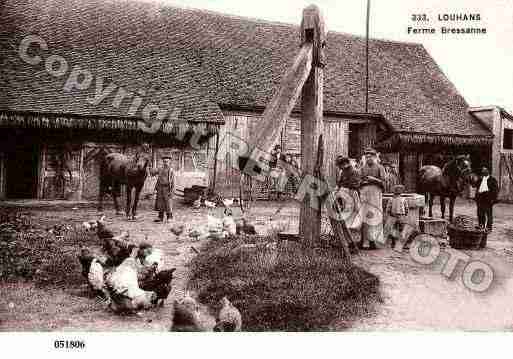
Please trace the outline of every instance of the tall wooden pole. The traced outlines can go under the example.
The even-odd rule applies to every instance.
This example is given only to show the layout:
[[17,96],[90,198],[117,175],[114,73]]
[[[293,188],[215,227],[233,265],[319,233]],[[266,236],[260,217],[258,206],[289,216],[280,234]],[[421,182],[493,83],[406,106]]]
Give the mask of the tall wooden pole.
[[[303,43],[313,43],[312,69],[302,89],[301,148],[301,168],[304,176],[315,176],[319,139],[323,131],[323,69],[325,62],[324,50],[326,35],[324,21],[318,7],[312,4],[303,10],[303,16],[300,29],[300,36]],[[319,240],[321,224],[321,207],[319,198],[312,198],[307,194],[302,202],[300,212],[300,237],[308,244],[312,244]]]

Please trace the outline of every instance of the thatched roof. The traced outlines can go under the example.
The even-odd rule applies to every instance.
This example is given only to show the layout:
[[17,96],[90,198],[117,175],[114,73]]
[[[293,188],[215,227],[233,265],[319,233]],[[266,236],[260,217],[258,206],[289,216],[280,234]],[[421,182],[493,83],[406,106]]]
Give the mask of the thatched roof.
[[[237,107],[255,108],[267,106],[299,46],[298,26],[232,16],[207,11],[176,8],[161,4],[134,1],[66,0],[6,0],[1,9],[0,48],[3,54],[0,84],[0,109],[34,112],[125,117],[130,101],[117,108],[111,106],[113,93],[100,106],[92,106],[85,100],[94,92],[94,85],[89,91],[74,91],[67,93],[62,90],[63,80],[46,75],[42,66],[31,66],[22,62],[16,52],[21,38],[26,34],[39,33],[48,43],[48,53],[64,56],[70,63],[87,69],[133,92],[143,89],[152,100],[169,108],[185,104],[181,116],[191,121],[222,121],[218,105],[224,108]],[[383,116],[395,131],[414,133],[443,133],[447,138],[490,137],[490,132],[467,113],[467,104],[422,45],[382,40],[370,40],[370,85],[369,112]],[[324,109],[329,114],[365,112],[365,38],[336,32],[329,32],[327,40],[327,65],[325,70]]]
[[455,147],[466,146],[470,147],[475,146],[490,146],[494,138],[491,136],[477,136],[455,135],[449,135],[437,133],[422,133],[400,132],[395,132],[386,140],[376,145],[376,148],[386,151],[391,151],[400,149],[405,150],[413,150],[417,149],[421,146],[426,147],[426,146],[431,147],[432,151],[438,151],[442,147]]

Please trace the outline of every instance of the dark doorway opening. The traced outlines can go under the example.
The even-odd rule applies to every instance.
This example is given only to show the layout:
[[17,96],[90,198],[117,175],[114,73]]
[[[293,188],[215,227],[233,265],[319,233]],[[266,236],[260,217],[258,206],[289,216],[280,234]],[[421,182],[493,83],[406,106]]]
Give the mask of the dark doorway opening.
[[38,169],[39,159],[39,152],[37,146],[32,144],[12,146],[6,154],[6,168],[6,198],[16,199],[37,198]]
[[362,153],[362,143],[360,138],[363,125],[355,123],[351,123],[349,124],[348,147],[348,155],[349,157],[357,160],[361,157]]

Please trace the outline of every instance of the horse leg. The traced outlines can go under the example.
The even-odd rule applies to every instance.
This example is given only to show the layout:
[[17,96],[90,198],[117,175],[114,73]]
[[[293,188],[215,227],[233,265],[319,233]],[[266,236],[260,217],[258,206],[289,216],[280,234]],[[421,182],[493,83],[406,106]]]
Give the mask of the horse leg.
[[451,223],[453,220],[454,212],[454,208],[456,197],[451,196],[449,199],[449,219]]
[[114,202],[115,210],[116,215],[122,214],[121,213],[119,209],[118,197],[120,194],[121,184],[118,182],[114,181],[112,185],[112,197]]
[[434,196],[430,193],[428,193],[428,201],[429,213],[429,217],[433,217],[433,211],[432,213],[433,203],[433,198]]
[[127,184],[126,187],[126,210],[125,210],[127,218],[130,219],[131,210],[132,188],[131,186]]
[[440,196],[440,202],[441,214],[441,218],[444,218],[445,216],[445,198],[444,196]]

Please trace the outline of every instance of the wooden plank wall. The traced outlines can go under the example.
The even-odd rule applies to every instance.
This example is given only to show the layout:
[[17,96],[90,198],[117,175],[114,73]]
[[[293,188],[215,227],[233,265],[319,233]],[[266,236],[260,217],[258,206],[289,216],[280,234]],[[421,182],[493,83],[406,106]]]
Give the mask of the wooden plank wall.
[[[225,112],[225,125],[220,128],[220,144],[218,156],[216,190],[225,193],[228,197],[239,190],[239,172],[228,165],[231,151],[229,147],[231,135],[244,139],[257,133],[260,118],[260,114],[248,112]],[[324,124],[325,166],[324,170],[331,182],[336,180],[336,170],[334,160],[338,154],[347,155],[348,151],[349,119],[333,118],[326,118]],[[292,116],[287,120],[280,144],[285,153],[291,154],[299,165],[301,164],[301,132],[300,117]],[[360,135],[363,145],[369,146],[374,144],[376,128],[374,124],[365,124]],[[213,178],[213,173],[215,149],[215,136],[209,142],[209,168],[210,178]]]
[[402,172],[403,176],[402,180],[403,184],[408,192],[415,192],[416,188],[417,181],[418,167],[418,160],[417,153],[407,152],[409,153],[403,153],[402,156],[401,166],[403,166]]
[[348,156],[348,144],[349,122],[344,120],[339,120],[335,121],[331,120],[329,121],[324,121],[324,136],[323,134],[325,151],[324,158],[324,172],[328,181],[331,185],[335,186],[337,174],[338,171],[335,164],[335,160],[338,155]]
[[498,177],[500,184],[499,200],[509,202],[513,202],[513,153],[503,152],[500,156],[500,173]]
[[[219,138],[219,149],[217,158],[216,191],[227,197],[238,196],[239,184],[239,171],[231,165],[234,155],[234,151],[230,147],[231,143],[238,141],[233,138],[239,138],[243,140],[250,136],[254,128],[258,123],[258,115],[238,113],[228,113],[224,115],[225,125],[220,127]],[[209,176],[212,180],[215,161],[215,153],[216,139],[214,135],[210,140],[209,144],[208,163]]]

